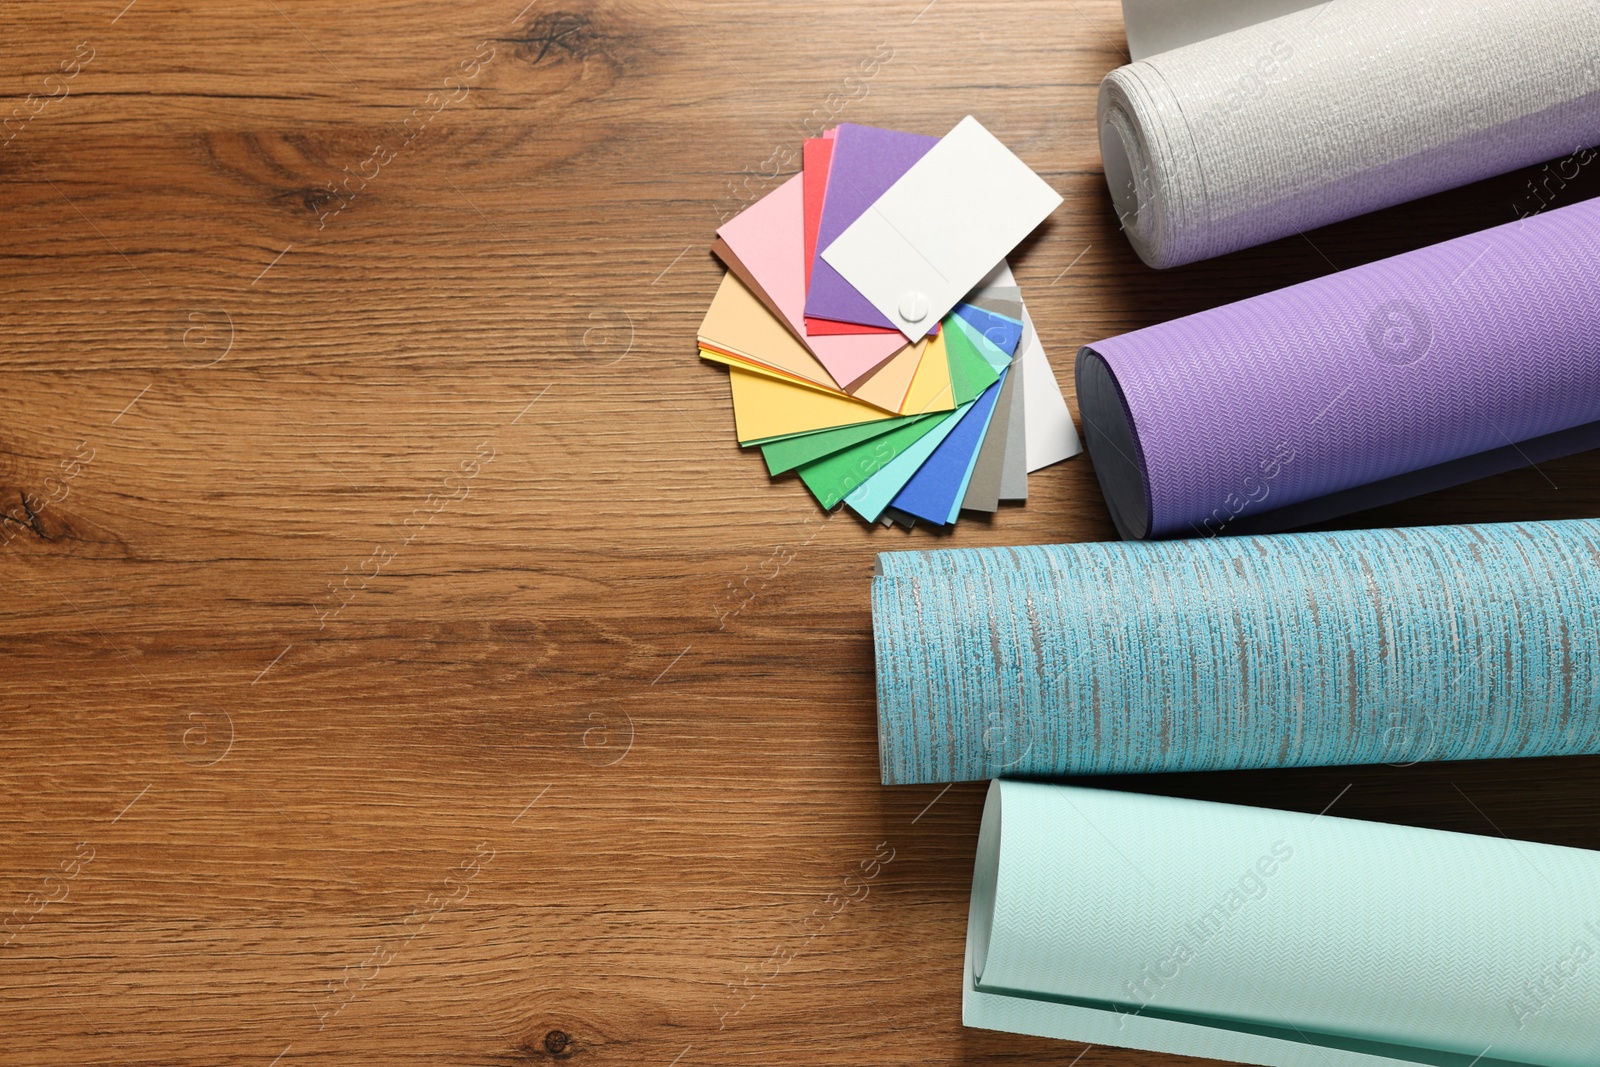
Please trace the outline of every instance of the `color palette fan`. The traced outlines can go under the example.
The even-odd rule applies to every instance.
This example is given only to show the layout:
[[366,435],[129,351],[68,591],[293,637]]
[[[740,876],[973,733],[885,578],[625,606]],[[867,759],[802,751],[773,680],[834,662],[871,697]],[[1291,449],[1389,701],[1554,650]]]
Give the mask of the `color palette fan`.
[[728,366],[738,442],[761,449],[772,476],[794,471],[825,510],[843,504],[869,522],[949,526],[963,509],[994,513],[1002,501],[1025,501],[1028,473],[1082,451],[1076,430],[1005,257],[1058,205],[1061,198],[976,120],[968,116],[943,138],[847,124],[803,143],[803,170],[721,227],[711,249],[729,268],[697,333],[701,358]]

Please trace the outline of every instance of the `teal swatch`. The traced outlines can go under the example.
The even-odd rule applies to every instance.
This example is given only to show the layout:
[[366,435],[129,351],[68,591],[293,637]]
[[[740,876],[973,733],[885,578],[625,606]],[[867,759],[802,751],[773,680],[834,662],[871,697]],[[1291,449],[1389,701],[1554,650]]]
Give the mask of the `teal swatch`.
[[846,497],[846,504],[869,522],[876,522],[882,512],[938,446],[956,427],[975,403],[970,400],[943,417],[934,429],[919,439]]
[[936,429],[942,418],[939,413],[919,417],[857,446],[823,457],[798,468],[799,476],[821,505],[830,509],[925,435]]

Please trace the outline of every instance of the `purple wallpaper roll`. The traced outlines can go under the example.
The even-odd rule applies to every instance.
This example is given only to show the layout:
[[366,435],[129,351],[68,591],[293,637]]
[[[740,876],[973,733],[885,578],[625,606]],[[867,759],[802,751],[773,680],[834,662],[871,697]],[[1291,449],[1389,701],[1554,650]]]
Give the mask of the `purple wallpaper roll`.
[[1594,446],[1600,425],[1600,200],[1591,200],[1085,346],[1077,359],[1078,390],[1087,443],[1118,530],[1129,539],[1270,531],[1345,513],[1538,459]]

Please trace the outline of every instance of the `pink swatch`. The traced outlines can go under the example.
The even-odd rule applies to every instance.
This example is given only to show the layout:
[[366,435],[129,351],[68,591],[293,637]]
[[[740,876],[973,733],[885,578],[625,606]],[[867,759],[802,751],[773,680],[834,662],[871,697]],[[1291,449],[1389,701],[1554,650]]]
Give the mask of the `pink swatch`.
[[803,323],[806,294],[803,175],[796,175],[721,227],[716,233],[778,306],[790,326],[839,385],[848,391],[907,345],[898,331],[885,334],[805,336]]

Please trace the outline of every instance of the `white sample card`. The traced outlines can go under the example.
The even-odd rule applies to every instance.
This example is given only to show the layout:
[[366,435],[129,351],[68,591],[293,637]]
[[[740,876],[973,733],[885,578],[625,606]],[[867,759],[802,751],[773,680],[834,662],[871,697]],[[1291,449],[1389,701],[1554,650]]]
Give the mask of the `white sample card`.
[[911,340],[922,336],[1038,226],[1063,199],[979,122],[969,115],[922,157],[867,210],[822,252],[822,257]]
[[1026,308],[1024,308],[1024,331],[1017,358],[1022,368],[1025,413],[1026,469],[1031,472],[1082,452],[1082,445],[1053,369],[1048,361]]

